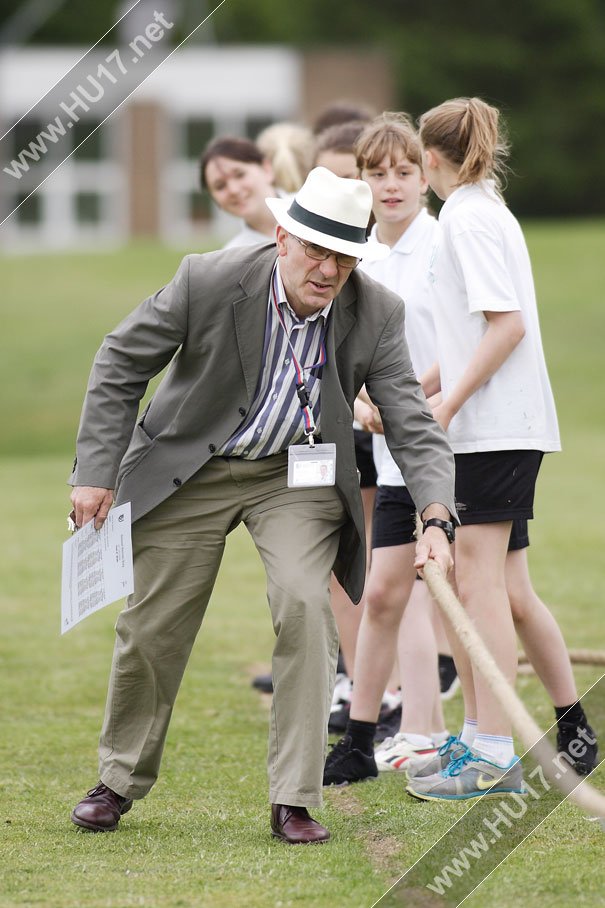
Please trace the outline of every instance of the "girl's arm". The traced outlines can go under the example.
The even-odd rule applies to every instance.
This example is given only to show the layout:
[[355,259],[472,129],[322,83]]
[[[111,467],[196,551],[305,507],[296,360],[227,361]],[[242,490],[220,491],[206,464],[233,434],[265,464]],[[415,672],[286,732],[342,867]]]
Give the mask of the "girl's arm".
[[424,392],[426,397],[429,398],[441,391],[440,371],[438,362],[437,361],[420,377],[420,383]]
[[354,403],[354,418],[361,426],[365,431],[380,434],[384,434],[384,430],[382,426],[382,421],[379,411],[371,401],[364,385]]
[[466,401],[496,373],[525,335],[525,330],[522,315],[520,311],[492,312],[486,311],[484,314],[488,322],[487,330],[462,376],[449,397],[435,409],[433,415],[445,430]]

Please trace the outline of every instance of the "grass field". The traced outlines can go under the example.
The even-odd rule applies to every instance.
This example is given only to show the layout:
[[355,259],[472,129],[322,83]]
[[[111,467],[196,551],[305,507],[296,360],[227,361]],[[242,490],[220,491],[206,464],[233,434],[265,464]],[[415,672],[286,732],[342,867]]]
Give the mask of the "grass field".
[[[160,780],[148,799],[138,803],[113,836],[80,834],[68,821],[71,807],[96,780],[96,741],[100,724],[118,605],[108,607],[63,637],[59,636],[60,551],[69,504],[65,483],[73,457],[73,440],[90,361],[104,333],[137,302],[171,277],[181,257],[176,251],[143,245],[114,254],[3,258],[0,485],[2,495],[0,633],[0,908],[16,906],[118,908],[133,906],[201,908],[369,908],[467,808],[423,805],[408,799],[400,777],[327,793],[325,808],[316,814],[332,830],[332,842],[323,848],[287,848],[269,836],[265,770],[268,706],[249,686],[250,675],[269,663],[272,639],[261,566],[245,531],[233,533],[202,633],[197,641],[173,717]],[[543,335],[561,422],[564,453],[547,458],[540,479],[530,558],[535,585],[558,617],[570,646],[605,649],[602,603],[605,494],[602,479],[605,456],[605,409],[601,372],[604,317],[601,299],[604,274],[605,222],[527,226],[541,306]],[[464,904],[470,908],[605,905],[605,833],[573,807],[563,803]],[[521,677],[518,690],[542,727],[551,725],[551,707],[534,677]],[[604,685],[589,697],[605,741]],[[595,682],[603,670],[587,667],[576,670],[581,691]],[[456,730],[462,714],[459,697],[445,705],[449,727]],[[605,791],[603,768],[594,775],[594,783]]]

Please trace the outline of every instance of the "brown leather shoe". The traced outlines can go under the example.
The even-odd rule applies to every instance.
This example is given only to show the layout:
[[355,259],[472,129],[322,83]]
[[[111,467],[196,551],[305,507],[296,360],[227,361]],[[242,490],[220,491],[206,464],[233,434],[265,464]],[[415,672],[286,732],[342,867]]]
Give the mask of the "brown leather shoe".
[[111,831],[116,829],[121,816],[130,810],[133,804],[132,800],[119,795],[101,782],[97,786],[88,792],[86,797],[73,809],[71,816],[71,821],[80,827],[97,832]]
[[290,844],[300,844],[323,843],[331,837],[328,830],[310,816],[306,808],[302,807],[271,804],[271,821],[272,835]]

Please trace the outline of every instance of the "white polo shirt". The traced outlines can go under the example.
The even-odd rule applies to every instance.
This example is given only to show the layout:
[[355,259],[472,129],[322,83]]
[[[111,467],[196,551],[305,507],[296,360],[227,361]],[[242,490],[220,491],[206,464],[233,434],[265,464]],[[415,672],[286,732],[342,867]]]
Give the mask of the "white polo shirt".
[[444,204],[439,217],[442,239],[431,267],[431,278],[434,294],[434,314],[442,393],[445,400],[458,382],[489,326],[483,312],[521,311],[526,332],[523,339],[493,376],[470,397],[450,423],[447,437],[455,454],[522,449],[549,451],[561,450],[556,412],[543,352],[530,259],[520,225],[495,191],[490,180],[479,184],[463,186],[453,192]]
[[[402,297],[405,303],[405,333],[414,369],[419,378],[436,360],[436,339],[432,311],[431,287],[429,281],[429,267],[440,232],[438,222],[423,208],[395,245],[386,259],[372,262],[361,261],[359,268]],[[403,486],[404,482],[400,470],[389,452],[384,436],[376,434],[372,435],[374,459],[378,475],[377,485]],[[369,239],[369,244],[378,243],[376,224]]]

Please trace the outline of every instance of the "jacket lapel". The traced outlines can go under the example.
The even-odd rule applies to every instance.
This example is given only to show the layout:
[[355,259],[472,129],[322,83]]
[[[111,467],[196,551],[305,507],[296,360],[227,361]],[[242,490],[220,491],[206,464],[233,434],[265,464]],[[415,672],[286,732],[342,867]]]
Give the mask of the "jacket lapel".
[[329,334],[331,334],[333,342],[333,350],[336,351],[345,339],[352,328],[356,321],[355,303],[357,296],[353,280],[350,278],[346,283],[338,296],[335,300],[330,313],[330,325]]
[[275,246],[273,246],[265,252],[260,253],[258,258],[241,279],[240,284],[244,295],[233,302],[233,310],[238,348],[249,400],[253,398],[261,369],[270,282],[271,275],[276,256]]

